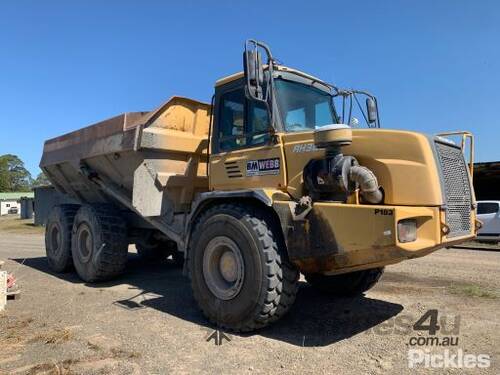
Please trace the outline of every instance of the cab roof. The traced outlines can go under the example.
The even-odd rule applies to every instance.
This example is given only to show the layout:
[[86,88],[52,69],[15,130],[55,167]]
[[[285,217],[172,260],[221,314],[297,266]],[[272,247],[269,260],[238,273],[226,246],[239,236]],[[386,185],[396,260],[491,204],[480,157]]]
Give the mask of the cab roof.
[[[279,71],[288,72],[310,79],[321,83],[327,85],[324,81],[316,77],[309,74],[293,68],[281,65],[275,65],[274,67],[275,71]],[[223,85],[241,78],[244,76],[244,72],[240,71],[240,72],[224,77],[220,79],[215,82],[215,87]]]

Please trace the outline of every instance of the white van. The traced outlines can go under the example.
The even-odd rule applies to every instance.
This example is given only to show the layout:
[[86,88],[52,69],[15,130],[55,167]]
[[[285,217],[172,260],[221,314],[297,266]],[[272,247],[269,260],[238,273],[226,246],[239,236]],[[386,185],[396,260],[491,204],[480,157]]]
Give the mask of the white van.
[[478,232],[476,240],[483,242],[500,242],[500,201],[478,201],[477,212],[477,217],[483,224],[482,228]]

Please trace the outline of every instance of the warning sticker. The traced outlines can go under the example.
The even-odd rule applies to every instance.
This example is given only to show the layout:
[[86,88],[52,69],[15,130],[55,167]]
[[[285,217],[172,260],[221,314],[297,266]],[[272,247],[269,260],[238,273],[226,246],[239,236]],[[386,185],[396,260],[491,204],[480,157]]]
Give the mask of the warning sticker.
[[248,160],[246,166],[246,176],[275,175],[279,174],[280,170],[280,158],[267,158],[269,159]]

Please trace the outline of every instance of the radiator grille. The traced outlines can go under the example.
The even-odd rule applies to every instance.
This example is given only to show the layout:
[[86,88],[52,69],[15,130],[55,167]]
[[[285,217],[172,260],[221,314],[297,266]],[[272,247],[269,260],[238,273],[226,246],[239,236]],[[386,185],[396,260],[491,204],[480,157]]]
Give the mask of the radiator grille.
[[471,187],[468,174],[467,166],[461,149],[456,147],[436,142],[436,150],[442,174],[446,204],[446,222],[450,230],[447,237],[455,237],[471,233]]

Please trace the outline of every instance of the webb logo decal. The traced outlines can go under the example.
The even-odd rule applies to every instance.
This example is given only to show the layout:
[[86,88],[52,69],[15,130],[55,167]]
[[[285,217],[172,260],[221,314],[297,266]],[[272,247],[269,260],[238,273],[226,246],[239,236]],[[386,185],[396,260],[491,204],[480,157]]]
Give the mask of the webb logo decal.
[[249,176],[272,175],[276,175],[279,174],[280,168],[280,158],[270,158],[268,159],[263,159],[253,160],[247,161],[246,168],[246,175]]

